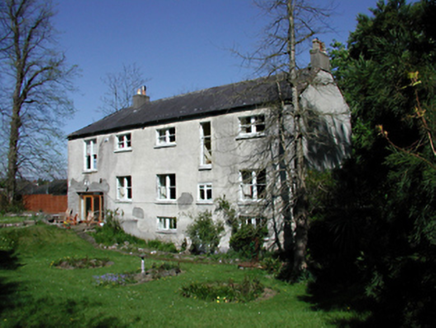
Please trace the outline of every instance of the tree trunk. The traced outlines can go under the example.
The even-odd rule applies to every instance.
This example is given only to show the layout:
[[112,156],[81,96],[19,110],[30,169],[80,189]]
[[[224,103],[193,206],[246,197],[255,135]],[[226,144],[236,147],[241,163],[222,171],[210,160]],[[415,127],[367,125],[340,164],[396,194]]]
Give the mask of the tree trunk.
[[308,230],[307,199],[305,182],[306,174],[303,144],[303,121],[302,114],[299,102],[299,97],[296,68],[296,51],[295,47],[296,43],[294,15],[295,9],[295,0],[287,0],[287,11],[289,24],[288,35],[288,45],[290,82],[292,87],[292,94],[294,125],[294,151],[293,156],[295,156],[294,163],[294,168],[292,180],[293,184],[293,197],[294,201],[293,208],[293,217],[296,227],[294,238],[293,252],[294,258],[293,269],[296,273],[300,272],[306,268],[306,253]]
[[10,126],[9,148],[8,153],[8,164],[7,179],[6,184],[8,204],[11,205],[13,204],[17,197],[16,192],[17,186],[16,182],[16,178],[18,170],[18,150],[19,130],[22,124],[20,114],[20,106],[16,104],[16,101],[14,101],[13,111]]

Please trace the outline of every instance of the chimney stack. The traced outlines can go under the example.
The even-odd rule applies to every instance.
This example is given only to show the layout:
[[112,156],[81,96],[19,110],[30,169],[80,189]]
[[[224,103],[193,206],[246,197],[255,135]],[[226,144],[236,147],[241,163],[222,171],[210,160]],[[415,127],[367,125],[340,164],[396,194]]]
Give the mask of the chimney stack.
[[311,63],[311,67],[314,68],[319,68],[326,71],[330,71],[330,63],[329,58],[326,52],[325,45],[324,43],[319,40],[320,39],[315,38],[312,42],[313,42],[313,45],[311,50],[310,51]]
[[150,97],[146,95],[146,86],[141,86],[137,91],[137,95],[136,93],[133,97],[133,108],[138,108],[147,103],[150,102]]

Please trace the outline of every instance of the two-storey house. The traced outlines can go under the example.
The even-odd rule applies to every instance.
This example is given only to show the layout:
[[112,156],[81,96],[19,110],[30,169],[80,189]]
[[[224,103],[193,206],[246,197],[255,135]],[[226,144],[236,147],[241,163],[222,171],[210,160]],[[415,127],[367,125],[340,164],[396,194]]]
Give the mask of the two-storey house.
[[[118,209],[123,212],[122,225],[127,232],[145,239],[160,239],[174,242],[179,245],[186,238],[185,231],[198,211],[214,210],[214,199],[224,195],[237,210],[239,217],[254,225],[261,220],[268,220],[269,209],[266,200],[272,167],[268,163],[267,148],[274,144],[274,104],[280,103],[292,112],[292,99],[289,86],[275,76],[268,78],[236,83],[193,92],[151,102],[143,87],[133,98],[133,106],[121,110],[69,135],[68,140],[69,167],[68,172],[68,205],[83,221],[91,210],[96,217],[102,217],[105,209]],[[302,105],[319,115],[313,131],[317,131],[318,137],[306,142],[306,155],[309,165],[319,168],[332,167],[339,164],[348,151],[350,140],[350,117],[349,110],[329,71],[328,57],[320,48],[319,41],[314,41],[314,47],[311,52],[312,67],[299,72],[298,86]],[[228,233],[220,245],[224,249],[228,246]]]

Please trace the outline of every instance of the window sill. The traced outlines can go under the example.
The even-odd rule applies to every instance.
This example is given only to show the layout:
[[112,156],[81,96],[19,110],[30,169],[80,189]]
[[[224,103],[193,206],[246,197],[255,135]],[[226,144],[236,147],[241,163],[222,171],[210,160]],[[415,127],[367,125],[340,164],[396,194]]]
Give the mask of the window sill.
[[238,134],[240,135],[236,136],[236,140],[242,140],[249,139],[262,138],[266,136],[266,134],[264,133],[254,133],[252,134]]
[[177,200],[173,199],[175,200],[170,199],[172,200],[167,200],[159,199],[154,202],[157,204],[177,204]]
[[204,165],[200,165],[199,168],[200,172],[202,170],[212,170],[212,164],[206,164]]
[[122,199],[116,199],[116,201],[114,202],[119,203],[132,203],[132,199],[124,199],[126,200]]
[[213,200],[209,200],[211,201],[197,201],[196,204],[199,205],[211,205],[215,204],[213,202]]
[[92,169],[94,170],[85,170],[81,172],[84,174],[89,174],[96,173],[99,171],[96,169]]
[[157,230],[156,233],[159,234],[177,234],[177,230],[176,229],[172,229],[170,230]]
[[165,148],[176,147],[177,144],[175,143],[170,143],[166,144],[158,144],[154,146],[154,149]]
[[115,149],[114,152],[115,153],[132,152],[132,148],[126,148],[124,149]]
[[250,205],[266,203],[266,200],[264,199],[245,199],[243,200],[239,199],[238,201],[238,205],[242,205],[242,206],[246,205]]

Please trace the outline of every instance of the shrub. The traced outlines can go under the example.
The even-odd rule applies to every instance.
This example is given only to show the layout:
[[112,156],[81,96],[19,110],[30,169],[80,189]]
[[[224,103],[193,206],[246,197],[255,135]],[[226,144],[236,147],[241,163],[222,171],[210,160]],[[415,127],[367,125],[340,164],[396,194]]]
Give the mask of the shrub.
[[209,211],[203,211],[205,212],[200,212],[194,222],[189,225],[186,232],[192,241],[191,252],[196,253],[210,254],[214,253],[219,244],[222,234],[224,230],[224,224],[220,221],[215,222],[212,218],[212,213]]
[[215,201],[217,205],[216,210],[218,212],[222,212],[225,218],[226,223],[231,227],[231,236],[229,244],[230,248],[242,257],[251,259],[257,257],[262,246],[264,237],[267,235],[268,231],[265,222],[267,221],[263,221],[262,224],[254,226],[237,217],[237,212],[231,205],[224,195],[224,196],[217,198]]
[[257,257],[262,246],[264,237],[267,235],[267,229],[264,225],[260,226],[256,226],[249,224],[245,222],[240,222],[240,226],[235,231],[232,235],[230,239],[230,247],[235,251],[241,254],[241,256],[246,257],[251,259]]
[[265,256],[261,262],[261,264],[265,271],[266,271],[271,274],[275,274],[273,275],[276,276],[280,273],[282,267],[282,263],[280,259],[272,256]]
[[226,282],[201,283],[195,282],[181,288],[181,296],[197,298],[202,300],[211,301],[219,303],[222,302],[226,303],[231,302],[248,302],[254,300],[262,294],[264,290],[264,286],[260,283],[258,279],[245,276],[241,283],[236,283],[231,279]]

